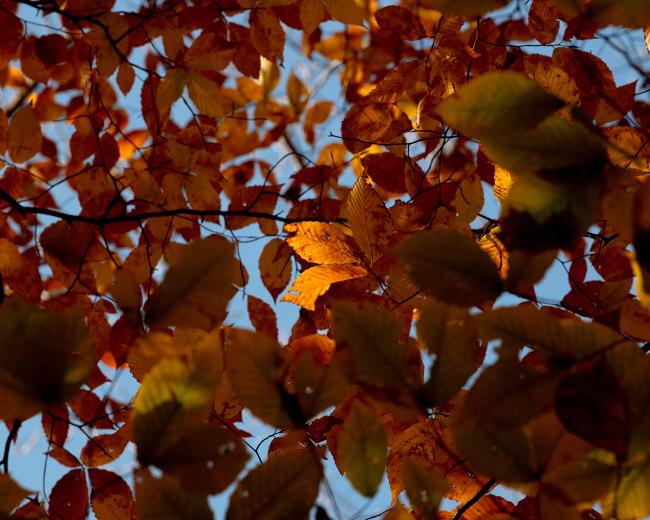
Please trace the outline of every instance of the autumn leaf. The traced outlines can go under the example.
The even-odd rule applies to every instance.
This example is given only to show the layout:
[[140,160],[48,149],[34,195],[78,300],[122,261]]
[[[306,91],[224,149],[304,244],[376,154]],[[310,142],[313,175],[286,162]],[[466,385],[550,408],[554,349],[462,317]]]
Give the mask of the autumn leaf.
[[338,464],[357,491],[366,496],[371,497],[375,495],[383,477],[386,459],[386,433],[384,427],[371,409],[360,403],[354,402],[349,412],[345,418],[343,426],[338,435],[336,455]]
[[372,264],[380,257],[387,248],[392,231],[392,221],[389,213],[380,197],[364,178],[360,178],[355,183],[345,202],[345,209],[349,215],[349,223],[355,241],[366,255]]
[[242,403],[246,406],[262,420],[279,428],[286,429],[294,426],[294,422],[297,418],[288,406],[287,393],[283,386],[284,365],[283,354],[277,343],[266,334],[257,333],[241,330],[232,330],[230,337],[230,344],[226,351],[227,370],[235,390]]
[[135,495],[138,518],[142,520],[166,519],[191,520],[210,520],[214,518],[208,505],[207,496],[188,492],[179,487],[177,481],[171,477],[164,476],[160,479],[154,477],[145,471],[139,471],[135,477]]
[[9,154],[12,160],[17,163],[23,163],[30,159],[41,150],[42,140],[42,136],[40,124],[34,111],[31,105],[26,105],[16,112],[12,118],[8,130],[8,148]]
[[[48,512],[49,517],[62,520],[84,520],[87,516],[89,502],[88,497],[88,489],[85,475],[82,469],[73,469],[68,472],[58,480],[50,494]],[[76,498],[71,501],[71,497]]]
[[406,379],[406,367],[403,347],[399,343],[401,324],[397,317],[385,310],[369,305],[359,306],[353,303],[345,302],[338,302],[333,306],[332,334],[336,342],[348,345],[354,358],[357,376],[360,380],[376,384],[402,385]]
[[0,513],[9,517],[10,513],[16,508],[29,493],[29,492],[21,487],[8,475],[3,473],[0,477]]
[[285,225],[285,231],[294,235],[287,238],[287,242],[301,257],[310,262],[321,264],[344,264],[353,263],[359,260],[348,243],[344,234],[331,224],[316,222],[303,222]]
[[496,266],[487,255],[471,237],[449,229],[436,229],[415,235],[398,245],[395,252],[416,285],[430,295],[457,305],[466,306],[478,305],[497,298],[501,292],[501,283]]
[[94,353],[88,339],[88,331],[79,313],[72,310],[61,313],[40,308],[16,298],[11,298],[0,307],[0,336],[2,344],[0,351],[0,416],[8,421],[16,418],[27,419],[52,404],[63,403],[74,395],[89,374],[94,363]]
[[437,108],[447,123],[468,135],[480,138],[495,136],[504,140],[514,137],[516,133],[533,128],[562,106],[563,102],[543,89],[539,84],[522,75],[511,72],[492,72],[480,76],[458,92],[457,96],[448,98]]
[[314,310],[317,299],[328,291],[333,283],[364,277],[368,275],[368,271],[364,267],[353,265],[319,265],[302,272],[281,300],[282,301],[290,302],[310,310]]
[[130,519],[135,515],[135,507],[133,497],[130,489],[126,482],[118,475],[111,471],[98,469],[89,469],[89,475],[91,486],[91,505],[94,513],[98,520],[107,520]]
[[481,15],[504,6],[507,4],[507,0],[491,0],[487,1],[479,0],[423,0],[423,6],[445,12],[447,14],[468,17],[468,18]]
[[169,258],[170,266],[163,281],[144,306],[148,323],[157,326],[165,326],[180,324],[186,327],[197,327],[209,330],[225,318],[225,307],[236,291],[236,284],[241,284],[241,275],[237,263],[233,257],[233,248],[226,240],[216,237],[212,237],[184,246],[179,246],[173,257]]
[[250,520],[254,519],[265,520],[289,520],[305,516],[312,507],[317,495],[322,473],[321,463],[310,450],[289,451],[275,456],[251,471],[239,484],[233,493],[226,517],[229,520]]

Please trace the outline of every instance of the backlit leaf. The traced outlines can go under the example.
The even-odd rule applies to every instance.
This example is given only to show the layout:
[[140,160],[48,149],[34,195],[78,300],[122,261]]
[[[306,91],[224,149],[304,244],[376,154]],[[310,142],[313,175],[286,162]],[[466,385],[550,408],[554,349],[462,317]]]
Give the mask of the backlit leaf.
[[401,243],[396,249],[396,253],[401,263],[406,269],[410,277],[416,285],[430,295],[453,304],[465,306],[478,305],[497,298],[501,292],[501,282],[496,265],[489,258],[472,237],[450,229],[439,228],[431,231],[416,234]]
[[227,520],[292,520],[305,517],[312,507],[317,496],[322,473],[321,465],[315,454],[308,450],[300,450],[278,454],[254,469],[239,483],[232,496],[226,517]]
[[285,409],[286,391],[283,386],[282,380],[284,373],[283,353],[275,340],[271,339],[268,335],[241,330],[233,330],[230,335],[230,343],[226,351],[227,370],[234,388],[241,402],[251,410],[260,419],[281,429],[291,428],[293,424],[293,419]]
[[29,492],[21,487],[8,475],[3,473],[4,474],[0,474],[0,514],[8,516],[22,501],[29,493]]
[[334,19],[343,23],[355,25],[363,25],[365,16],[363,10],[355,0],[322,0],[325,6],[330,14]]
[[372,264],[382,255],[389,243],[389,238],[392,231],[392,221],[389,213],[384,204],[382,199],[368,183],[364,178],[359,178],[355,183],[345,202],[345,207],[349,215],[349,224],[356,242]]
[[11,298],[0,307],[0,417],[7,420],[30,417],[52,404],[63,403],[74,395],[89,374],[95,361],[87,330],[79,313],[72,310],[62,313],[40,308],[16,298]]
[[469,18],[481,15],[504,6],[507,4],[507,0],[423,0],[422,6],[442,11],[446,14],[453,15],[464,16]]
[[522,75],[511,72],[492,72],[480,76],[459,91],[457,96],[448,98],[438,107],[438,111],[448,124],[470,136],[480,138],[497,136],[505,141],[523,130],[531,129],[563,105],[562,101],[549,93],[536,82]]
[[406,381],[404,348],[399,343],[401,327],[399,319],[388,311],[369,305],[360,306],[354,303],[338,302],[333,306],[332,329],[332,335],[337,343],[347,344],[351,350],[355,364],[357,377],[362,381],[377,384],[401,385]]
[[30,159],[41,150],[42,136],[40,124],[34,111],[31,105],[26,105],[17,111],[12,118],[9,125],[8,134],[8,148],[9,154],[12,160],[17,163],[22,163]]
[[342,123],[341,130],[345,145],[352,153],[357,153],[367,148],[373,143],[382,144],[399,143],[403,133],[412,129],[412,125],[408,117],[397,106],[380,103],[365,103],[353,106],[347,113]]
[[139,471],[135,477],[135,488],[136,506],[139,520],[213,520],[213,515],[208,505],[207,495],[186,492],[178,485],[178,481],[170,477],[165,476],[161,479],[155,478],[145,471]]
[[50,518],[60,520],[83,520],[87,518],[88,508],[89,503],[88,496],[88,489],[85,476],[82,469],[73,469],[60,478],[54,486],[50,494],[48,512]]
[[383,477],[386,461],[386,447],[387,437],[384,427],[371,409],[355,400],[346,418],[342,428],[339,433],[336,453],[338,464],[357,491],[366,496],[371,497],[375,495]]
[[438,508],[441,500],[447,491],[447,486],[446,481],[440,473],[430,468],[422,459],[411,457],[407,457],[403,460],[402,467],[402,480],[407,495],[411,504],[423,517],[432,519],[436,517],[435,512]]
[[344,234],[331,224],[316,222],[302,222],[285,226],[285,231],[295,234],[287,239],[287,243],[303,258],[309,262],[321,264],[346,264],[359,261],[347,241]]
[[135,507],[132,494],[130,489],[126,482],[118,475],[111,471],[96,469],[89,469],[89,475],[91,486],[91,505],[97,520],[127,520],[135,518]]
[[195,327],[209,330],[224,319],[226,314],[225,307],[236,291],[235,285],[241,283],[241,274],[236,261],[233,256],[233,246],[223,238],[213,236],[202,240],[197,240],[186,246],[180,246],[174,257],[169,259],[170,266],[161,284],[144,306],[148,324],[159,326],[179,325],[187,327]]
[[314,310],[316,301],[318,297],[324,295],[330,288],[333,283],[364,277],[369,274],[367,270],[361,266],[351,265],[319,265],[308,269],[300,274],[291,287],[281,300],[282,301],[290,302],[310,310]]

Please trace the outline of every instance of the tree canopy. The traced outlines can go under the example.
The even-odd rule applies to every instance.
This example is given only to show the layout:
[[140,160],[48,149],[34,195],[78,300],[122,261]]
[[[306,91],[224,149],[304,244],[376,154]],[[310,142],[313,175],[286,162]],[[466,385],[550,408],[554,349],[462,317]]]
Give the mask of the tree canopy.
[[[208,497],[227,494],[226,520],[344,518],[336,507],[337,484],[323,477],[330,460],[361,496],[373,498],[386,475],[392,495],[384,519],[636,519],[650,515],[650,71],[650,3],[646,0],[184,0],[0,0],[0,417],[7,426],[0,475],[0,516],[19,519],[98,520],[200,520],[213,518]],[[38,416],[49,446],[41,461],[66,468],[52,490],[27,489],[12,476],[11,447],[25,421]],[[267,444],[250,444],[250,415],[277,430]],[[134,472],[122,475],[112,464],[132,442],[138,455]],[[139,383],[129,400],[118,399],[111,391],[127,370]],[[277,325],[287,307],[299,309],[289,331]],[[559,281],[554,295],[540,290],[550,270]],[[69,441],[73,430],[85,438],[80,450]],[[256,255],[241,253],[247,240],[258,244]],[[504,497],[503,488],[516,490],[522,498]]]

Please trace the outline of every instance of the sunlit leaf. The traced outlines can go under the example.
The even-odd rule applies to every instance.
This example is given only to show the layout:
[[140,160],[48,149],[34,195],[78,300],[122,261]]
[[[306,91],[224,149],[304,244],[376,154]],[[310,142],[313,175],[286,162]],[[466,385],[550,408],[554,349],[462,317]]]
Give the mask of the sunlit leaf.
[[321,264],[347,264],[359,261],[354,252],[348,243],[344,234],[331,224],[316,222],[303,222],[285,225],[285,231],[295,234],[287,239],[287,243],[302,257],[309,262]]
[[354,265],[319,265],[308,269],[300,274],[288,291],[280,301],[290,302],[310,310],[314,310],[317,299],[328,291],[333,283],[364,277],[370,273],[363,267]]

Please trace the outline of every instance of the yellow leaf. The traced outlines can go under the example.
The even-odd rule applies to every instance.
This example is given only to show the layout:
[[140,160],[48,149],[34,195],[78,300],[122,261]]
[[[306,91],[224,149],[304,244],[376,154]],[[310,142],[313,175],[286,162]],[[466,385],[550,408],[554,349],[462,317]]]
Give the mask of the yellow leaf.
[[316,499],[322,475],[322,467],[315,453],[305,450],[284,452],[274,456],[261,465],[251,470],[239,484],[231,496],[226,520],[293,520],[306,518]]
[[199,72],[190,71],[187,75],[187,84],[188,92],[192,101],[200,112],[207,115],[218,118],[223,116],[221,88],[211,79]]
[[384,427],[375,414],[368,406],[355,401],[348,414],[344,419],[344,424],[338,435],[336,454],[338,464],[357,491],[368,498],[374,496],[381,482],[386,465],[387,437]]
[[176,479],[166,476],[161,479],[154,478],[145,470],[140,470],[135,477],[135,493],[138,516],[139,520],[213,520],[213,514],[209,507],[207,495],[186,492],[178,484]]
[[343,302],[337,302],[332,309],[332,321],[331,329],[333,337],[338,344],[347,344],[351,350],[355,363],[357,377],[361,380],[377,384],[397,385],[404,384],[406,377],[405,371],[406,365],[403,346],[399,343],[400,332],[402,324],[398,318],[388,311],[369,304],[359,306],[353,303]]
[[392,222],[389,211],[385,206],[383,200],[367,182],[364,178],[358,178],[344,203],[344,207],[348,217],[349,224],[356,242],[369,259],[371,264],[383,255],[389,243],[389,238],[392,233]]
[[298,420],[299,411],[295,416],[287,409],[287,399],[288,395],[283,385],[284,365],[283,353],[276,341],[272,339],[267,335],[243,330],[231,330],[228,347],[226,351],[227,371],[230,380],[240,401],[258,418],[280,429],[293,428]]
[[52,404],[65,402],[73,396],[88,376],[95,362],[95,357],[82,316],[73,310],[63,313],[43,309],[12,296],[0,308],[0,418],[9,421],[17,418],[26,419]]
[[322,0],[325,6],[330,14],[334,19],[343,23],[355,25],[363,25],[365,14],[363,10],[356,2],[356,0]]
[[299,222],[285,225],[285,231],[295,234],[287,239],[287,243],[302,257],[309,262],[321,264],[347,264],[360,261],[347,243],[345,235],[331,224],[318,222]]
[[227,303],[236,292],[235,284],[241,283],[241,275],[239,267],[233,256],[233,246],[225,239],[215,236],[195,241],[188,245],[178,246],[178,250],[174,257],[168,259],[170,266],[163,281],[144,306],[148,324],[162,327],[172,325],[201,328],[208,331],[225,319]]
[[17,111],[12,118],[8,130],[8,148],[9,154],[12,160],[17,163],[22,163],[30,159],[40,151],[42,143],[42,136],[40,124],[31,105],[26,105]]
[[496,266],[472,237],[451,229],[442,228],[413,235],[399,245],[395,250],[401,264],[406,267],[409,275],[415,284],[433,297],[456,305],[467,306],[479,305],[497,298],[502,290],[501,280]]

